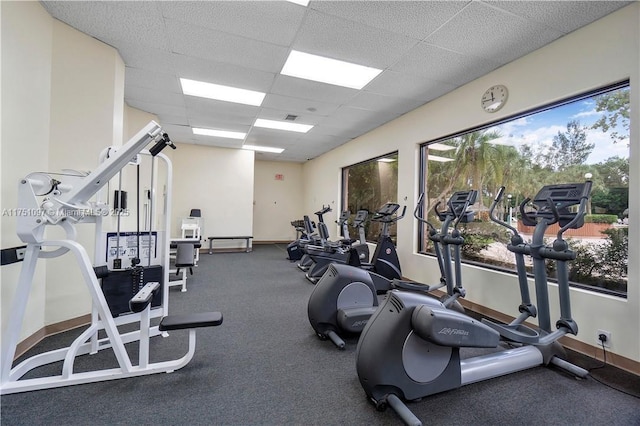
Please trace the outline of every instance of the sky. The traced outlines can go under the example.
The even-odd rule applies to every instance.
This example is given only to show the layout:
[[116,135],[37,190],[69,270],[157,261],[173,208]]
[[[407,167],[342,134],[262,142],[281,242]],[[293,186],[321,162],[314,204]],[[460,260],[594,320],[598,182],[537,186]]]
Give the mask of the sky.
[[[491,142],[519,147],[527,143],[533,147],[537,144],[552,145],[553,139],[559,132],[566,133],[568,121],[578,120],[582,126],[589,127],[600,118],[601,113],[596,112],[594,100],[585,99],[546,111],[538,113],[525,117],[494,127],[488,130],[497,130],[504,136]],[[602,162],[611,157],[618,156],[624,158],[629,157],[628,138],[622,141],[614,142],[609,133],[605,133],[600,129],[587,128],[587,143],[595,143],[595,147],[585,163],[592,164]],[[621,127],[618,132],[623,133]]]

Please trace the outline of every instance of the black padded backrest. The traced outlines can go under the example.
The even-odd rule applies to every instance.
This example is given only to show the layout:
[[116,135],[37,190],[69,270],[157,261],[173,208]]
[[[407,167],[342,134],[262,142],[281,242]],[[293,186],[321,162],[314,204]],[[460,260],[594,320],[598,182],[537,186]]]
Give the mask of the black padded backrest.
[[328,240],[329,236],[328,228],[324,222],[320,222],[319,224],[318,222],[318,232],[322,240]]
[[201,217],[201,210],[199,209],[191,209],[190,213],[190,217]]
[[175,260],[176,267],[187,267],[194,266],[194,260],[195,262],[194,253],[195,248],[193,243],[178,243],[176,251],[176,262]]

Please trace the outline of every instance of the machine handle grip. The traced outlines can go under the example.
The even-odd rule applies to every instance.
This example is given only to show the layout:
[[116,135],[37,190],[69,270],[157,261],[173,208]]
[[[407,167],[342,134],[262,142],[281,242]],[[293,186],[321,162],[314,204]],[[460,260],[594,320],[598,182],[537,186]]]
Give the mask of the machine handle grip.
[[524,225],[529,226],[535,226],[537,222],[534,218],[529,215],[525,210],[525,206],[532,200],[528,197],[527,197],[520,203],[519,208]]
[[518,235],[518,231],[512,225],[500,220],[495,216],[494,211],[498,204],[502,200],[505,190],[505,186],[501,186],[498,191],[495,198],[490,207],[489,212],[489,216],[492,221],[510,230],[513,235]]
[[558,230],[558,239],[565,231],[570,228],[586,214],[586,209],[592,187],[592,181],[588,180],[585,183],[578,210],[575,217],[571,221]]
[[[456,220],[453,225],[454,229],[457,229],[457,227],[463,216],[467,211],[472,199],[475,199],[477,195],[477,191],[475,190],[471,190],[473,191],[469,191],[463,207],[459,215],[457,215]],[[451,211],[455,213],[451,199],[449,203]]]
[[428,221],[422,217],[420,217],[418,213],[422,204],[424,199],[425,193],[423,193],[425,192],[421,193],[416,204],[416,208],[414,210],[413,214],[416,219],[420,222],[425,224],[428,226],[429,230],[432,230],[436,228]]

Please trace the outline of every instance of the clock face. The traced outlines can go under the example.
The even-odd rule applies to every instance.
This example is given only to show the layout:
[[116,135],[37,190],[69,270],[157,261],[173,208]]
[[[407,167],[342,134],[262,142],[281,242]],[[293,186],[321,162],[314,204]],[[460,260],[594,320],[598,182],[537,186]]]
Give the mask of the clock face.
[[481,99],[481,105],[484,110],[491,113],[497,111],[505,105],[508,96],[508,92],[507,88],[503,85],[495,85],[486,90]]

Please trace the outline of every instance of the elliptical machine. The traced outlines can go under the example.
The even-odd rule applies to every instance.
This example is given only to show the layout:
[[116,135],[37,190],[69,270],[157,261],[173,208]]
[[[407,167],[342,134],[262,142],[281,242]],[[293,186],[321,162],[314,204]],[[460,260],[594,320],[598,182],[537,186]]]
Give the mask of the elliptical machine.
[[348,259],[348,264],[366,270],[371,276],[378,292],[384,293],[390,289],[390,281],[394,279],[401,279],[402,277],[400,262],[398,257],[396,248],[390,236],[390,226],[404,217],[406,210],[406,206],[403,207],[402,213],[398,214],[400,205],[396,203],[387,203],[377,210],[371,220],[372,221],[382,223],[382,228],[370,263],[362,262],[357,253],[352,250]]
[[[532,255],[538,310],[538,329],[523,325],[525,319],[536,314],[534,309],[506,325],[488,321],[480,322],[463,314],[445,308],[443,304],[421,293],[393,290],[367,323],[359,340],[356,356],[357,374],[367,396],[379,411],[391,406],[406,424],[422,424],[404,404],[402,400],[418,400],[424,397],[472,383],[543,365],[553,364],[581,377],[585,377],[589,372],[563,360],[564,348],[556,341],[565,334],[577,334],[577,325],[571,317],[567,261],[576,258],[561,235],[567,230],[581,228],[592,183],[588,181],[584,183],[544,186],[532,201],[537,210],[533,213],[525,212],[524,207],[530,200],[525,200],[519,207],[525,222],[536,225],[530,245],[515,238],[509,246],[511,252]],[[557,267],[561,318],[556,323],[556,330],[551,330],[545,259],[555,260]],[[460,359],[460,347],[493,348],[498,346],[502,338],[515,348],[466,359]],[[548,227],[559,222],[560,228],[552,246],[544,245],[544,234]],[[522,263],[517,263],[519,277],[527,275]],[[503,187],[492,204],[492,212],[502,197]],[[523,305],[527,305],[528,292],[522,292]],[[577,212],[571,212],[570,208],[577,205]],[[516,238],[517,231],[509,227]]]
[[[355,335],[361,332],[369,319],[379,306],[378,295],[379,291],[373,279],[374,274],[370,273],[363,269],[347,265],[334,263],[328,266],[327,271],[316,285],[308,301],[308,318],[317,336],[322,340],[330,339],[339,349],[345,349],[345,342],[339,335],[344,334]],[[464,241],[457,229],[459,223],[472,221],[475,213],[467,209],[475,202],[477,191],[463,191],[454,193],[447,203],[448,207],[446,211],[438,211],[439,202],[433,209],[442,222],[440,234],[434,226],[418,214],[425,194],[420,196],[414,212],[415,218],[428,225],[430,229],[429,238],[433,241],[441,273],[441,277],[438,284],[432,286],[424,284],[395,279],[387,282],[389,287],[426,293],[447,286],[447,293],[442,303],[448,308],[464,312],[457,299],[465,295],[460,278],[460,247]],[[451,266],[451,248],[452,244],[454,248],[454,261],[456,274],[455,287]]]

